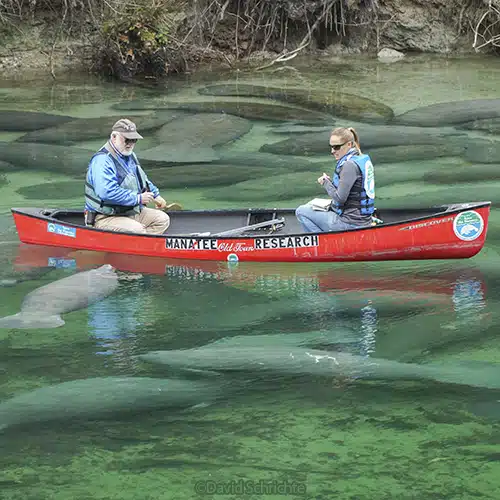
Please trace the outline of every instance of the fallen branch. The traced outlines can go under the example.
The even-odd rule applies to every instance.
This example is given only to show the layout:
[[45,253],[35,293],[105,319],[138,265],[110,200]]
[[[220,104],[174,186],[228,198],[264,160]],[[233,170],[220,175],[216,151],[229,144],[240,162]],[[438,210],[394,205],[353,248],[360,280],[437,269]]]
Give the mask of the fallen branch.
[[275,63],[280,62],[285,62],[290,60],[296,57],[300,51],[307,47],[309,43],[305,44],[304,44],[290,52],[286,52],[286,53],[279,56],[271,62],[265,65],[255,68],[256,71],[264,69],[273,66]]

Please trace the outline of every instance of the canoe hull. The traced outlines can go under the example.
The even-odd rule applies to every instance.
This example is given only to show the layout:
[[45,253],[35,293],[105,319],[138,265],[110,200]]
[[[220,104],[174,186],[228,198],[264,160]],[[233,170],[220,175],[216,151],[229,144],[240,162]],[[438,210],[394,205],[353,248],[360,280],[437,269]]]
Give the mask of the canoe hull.
[[136,255],[197,260],[235,261],[298,262],[336,262],[437,259],[461,259],[473,257],[483,248],[486,238],[490,206],[489,202],[456,205],[429,217],[420,217],[378,226],[341,232],[288,234],[279,233],[247,236],[227,237],[164,234],[160,235],[141,235],[106,231],[87,227],[51,217],[42,209],[11,209],[19,237],[23,243],[105,252],[112,252]]

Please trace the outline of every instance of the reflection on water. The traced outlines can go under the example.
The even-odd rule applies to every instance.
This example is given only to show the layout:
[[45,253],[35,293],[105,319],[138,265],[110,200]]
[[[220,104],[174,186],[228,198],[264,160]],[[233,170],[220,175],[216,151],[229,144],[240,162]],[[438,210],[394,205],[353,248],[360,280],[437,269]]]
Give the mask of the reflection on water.
[[369,355],[375,351],[377,327],[377,310],[372,305],[370,301],[368,304],[361,308],[361,330],[362,334],[360,354]]
[[452,300],[458,319],[472,321],[477,318],[480,313],[486,306],[484,283],[476,278],[470,277],[468,278],[459,278],[454,285]]
[[[498,443],[498,390],[487,389],[498,376],[498,273],[500,256],[497,252],[498,213],[494,202],[485,251],[469,261],[302,264],[189,262],[13,244],[15,233],[8,209],[13,206],[81,206],[79,182],[85,169],[53,156],[38,157],[36,147],[23,145],[10,158],[11,166],[0,165],[9,183],[1,188],[0,259],[0,285],[0,317],[15,314],[28,292],[78,271],[111,264],[119,274],[119,287],[113,295],[88,307],[63,315],[66,324],[56,329],[0,330],[0,425],[8,416],[2,403],[19,394],[66,381],[116,376],[165,377],[165,371],[139,361],[137,355],[156,350],[187,349],[215,344],[265,345],[268,352],[292,345],[409,363],[447,363],[460,375],[473,367],[485,383],[473,389],[459,384],[397,380],[359,381],[347,377],[277,376],[255,378],[247,372],[221,375],[209,370],[167,374],[173,377],[220,383],[223,397],[209,404],[200,397],[191,407],[108,415],[110,420],[66,419],[59,409],[62,422],[2,431],[2,499],[48,498],[167,499],[196,497],[195,484],[208,480],[226,484],[232,480],[295,481],[305,485],[308,498],[496,498],[499,488]],[[152,168],[152,177],[172,199],[190,208],[260,205],[294,206],[317,193],[315,170],[332,169],[331,159],[311,139],[306,159],[301,141],[305,132],[318,133],[318,124],[304,124],[305,114],[290,123],[283,108],[269,123],[270,103],[258,97],[251,100],[261,106],[234,107],[243,97],[200,95],[199,88],[228,81],[272,87],[314,89],[339,89],[381,103],[372,113],[386,113],[389,106],[397,115],[418,106],[457,99],[496,98],[500,75],[490,59],[434,59],[425,56],[389,66],[366,60],[332,69],[332,61],[297,61],[293,75],[285,70],[252,75],[195,75],[160,92],[73,78],[63,82],[1,82],[0,108],[52,112],[80,119],[131,113],[155,116],[152,122],[165,120],[164,129],[149,131],[138,157],[169,136],[169,114],[160,110],[168,99],[231,106],[248,121],[240,138],[227,143],[228,129],[200,130],[201,143],[213,145],[211,165],[199,163],[201,148],[190,148],[191,165]],[[379,200],[395,206],[414,200],[432,204],[436,201],[498,197],[497,147],[494,124],[475,124],[473,129],[442,127],[417,132],[404,129],[397,137],[372,124],[334,117],[335,125],[354,125],[361,130],[378,158]],[[70,158],[84,158],[100,141],[81,141],[61,151]],[[12,141],[25,133],[0,131],[0,141]],[[182,131],[174,131],[182,144],[168,154],[186,154]],[[38,169],[26,170],[35,156],[44,162]],[[57,129],[39,135],[57,141]],[[267,150],[289,149],[279,154],[259,150],[265,143]],[[403,145],[393,146],[405,133]]]

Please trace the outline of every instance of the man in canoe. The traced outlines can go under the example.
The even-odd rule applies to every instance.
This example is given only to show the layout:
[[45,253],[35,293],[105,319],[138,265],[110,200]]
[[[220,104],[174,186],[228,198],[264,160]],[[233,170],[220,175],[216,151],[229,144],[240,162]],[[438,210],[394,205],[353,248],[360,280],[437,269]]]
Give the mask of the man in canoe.
[[325,207],[314,207],[310,203],[299,206],[296,210],[296,215],[305,232],[343,231],[349,229],[371,225],[374,211],[375,190],[374,171],[373,165],[368,155],[362,154],[357,133],[354,128],[336,128],[331,132],[329,144],[333,155],[337,163],[332,179],[325,173],[317,180],[331,198],[331,202]]
[[[143,138],[137,131],[136,125],[128,119],[120,119],[113,126],[109,140],[91,159],[88,166],[85,187],[85,218],[86,224],[101,229],[124,232],[162,234],[166,231],[170,224],[170,218],[162,209],[166,208],[166,201],[160,196],[158,188],[150,181],[141,167],[133,150],[137,140]],[[145,206],[153,202],[157,209],[149,208]]]

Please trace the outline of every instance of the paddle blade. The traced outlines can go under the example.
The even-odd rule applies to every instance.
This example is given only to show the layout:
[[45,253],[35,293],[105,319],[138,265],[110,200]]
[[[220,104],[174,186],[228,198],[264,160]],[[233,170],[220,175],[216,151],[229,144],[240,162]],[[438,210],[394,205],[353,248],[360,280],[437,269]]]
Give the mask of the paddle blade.
[[183,209],[181,204],[175,202],[173,203],[167,204],[165,208],[166,211],[174,211],[181,210]]

